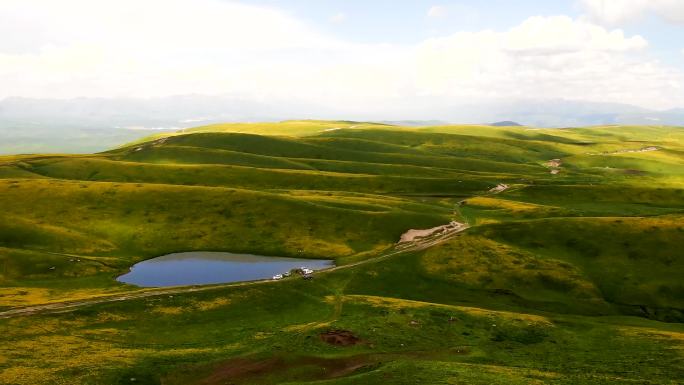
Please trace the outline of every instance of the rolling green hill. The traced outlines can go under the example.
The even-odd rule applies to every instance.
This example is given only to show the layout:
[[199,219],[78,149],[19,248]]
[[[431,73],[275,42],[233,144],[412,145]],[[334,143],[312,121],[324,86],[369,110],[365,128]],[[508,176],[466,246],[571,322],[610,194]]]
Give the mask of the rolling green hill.
[[[281,384],[517,384],[678,383],[684,376],[684,253],[684,128],[671,127],[591,127],[559,130],[484,126],[403,127],[360,122],[291,121],[279,123],[214,125],[146,138],[106,152],[88,155],[28,155],[0,157],[0,375],[2,384]],[[340,268],[316,274],[314,281],[294,279],[207,288],[143,289],[119,283],[114,279],[136,262],[169,253],[195,250],[236,252],[275,256],[334,259]],[[468,229],[430,244],[398,251],[396,243],[408,229],[428,229],[452,221],[467,223]]]

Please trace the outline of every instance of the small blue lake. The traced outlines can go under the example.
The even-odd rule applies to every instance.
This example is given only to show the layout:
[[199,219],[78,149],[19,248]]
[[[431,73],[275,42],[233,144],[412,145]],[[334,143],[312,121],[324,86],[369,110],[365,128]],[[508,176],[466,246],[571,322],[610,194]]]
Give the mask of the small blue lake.
[[305,267],[315,270],[321,270],[334,267],[334,262],[330,260],[322,260],[270,257],[222,252],[186,252],[170,254],[141,262],[134,265],[129,273],[119,276],[116,281],[143,287],[160,287],[194,285],[214,284],[271,279],[274,275],[281,274],[301,267]]

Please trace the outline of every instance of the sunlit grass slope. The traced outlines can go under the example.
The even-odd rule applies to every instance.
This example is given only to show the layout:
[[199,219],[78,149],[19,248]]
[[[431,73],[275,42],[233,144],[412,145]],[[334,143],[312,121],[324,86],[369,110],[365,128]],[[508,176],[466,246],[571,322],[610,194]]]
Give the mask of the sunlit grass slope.
[[[672,127],[593,127],[556,130],[515,127],[474,126],[406,127],[346,121],[293,121],[278,123],[228,124],[208,126],[144,139],[101,154],[0,156],[0,309],[65,300],[84,299],[136,288],[118,284],[113,279],[135,262],[174,251],[219,250],[277,256],[333,258],[340,264],[367,263],[316,275],[313,281],[295,279],[93,305],[71,312],[0,319],[0,383],[17,384],[455,384],[675,384],[684,378],[682,359],[684,348],[684,258],[684,129]],[[421,251],[374,259],[396,243],[404,231],[441,225],[453,220],[468,222],[470,228],[446,242]],[[351,333],[359,340],[348,346],[334,346],[323,341],[319,334],[339,329]],[[502,182],[509,188],[496,194],[489,190]]]
[[409,176],[377,175],[361,173],[349,173],[245,167],[247,166],[206,165],[149,164],[114,161],[103,159],[65,159],[33,162],[29,169],[35,173],[45,176],[67,179],[98,181],[109,181],[185,185],[226,186],[258,190],[304,190],[349,191],[382,194],[390,193],[401,194],[436,194],[468,196],[491,187],[491,178],[476,176],[454,174],[449,178],[435,176],[429,177]]
[[[381,384],[443,384],[464,382],[479,384],[516,384],[675,383],[682,377],[681,352],[684,342],[684,330],[680,324],[666,324],[634,317],[591,317],[527,311],[504,306],[482,295],[437,281],[421,279],[420,256],[402,256],[345,271],[321,275],[312,282],[297,280],[255,286],[138,300],[95,306],[60,315],[46,315],[0,321],[4,331],[0,339],[0,354],[7,359],[0,381],[19,384],[60,382],[113,384],[135,382],[147,384],[276,384],[280,383]],[[320,340],[319,333],[334,329],[351,330],[362,342],[346,347],[330,345]]]
[[[312,192],[308,194],[278,194],[229,188],[195,187],[157,184],[86,182],[51,180],[0,180],[1,201],[0,242],[4,248],[80,255],[92,257],[107,257],[108,263],[123,271],[135,261],[176,251],[193,250],[221,250],[279,256],[301,256],[335,258],[388,248],[409,226],[430,227],[449,221],[451,212],[448,206],[437,204],[425,204],[399,198]],[[31,276],[21,258],[5,258],[5,284]],[[34,265],[33,275],[43,278],[69,276],[73,268],[61,268],[73,257],[63,256],[60,268],[51,270],[44,264]]]

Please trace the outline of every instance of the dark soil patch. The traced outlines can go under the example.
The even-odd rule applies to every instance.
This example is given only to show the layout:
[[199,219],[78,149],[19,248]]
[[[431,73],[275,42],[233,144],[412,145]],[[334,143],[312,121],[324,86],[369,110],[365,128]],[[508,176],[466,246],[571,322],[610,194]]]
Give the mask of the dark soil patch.
[[357,344],[362,341],[350,331],[342,330],[332,330],[320,334],[320,339],[325,342],[331,345],[340,346],[352,346]]
[[271,359],[261,360],[237,359],[228,361],[216,367],[214,371],[208,377],[197,383],[202,384],[230,384],[237,383],[241,380],[257,377],[267,374],[282,367],[282,360],[273,358]]
[[633,175],[643,175],[648,173],[646,172],[641,170],[633,169],[624,169],[623,172],[624,174]]
[[347,376],[361,370],[375,367],[378,363],[368,355],[339,358],[297,357],[276,357],[263,359],[251,358],[235,358],[215,364],[187,367],[165,378],[162,384],[231,385],[254,384],[272,384],[278,382],[291,382],[324,380]]

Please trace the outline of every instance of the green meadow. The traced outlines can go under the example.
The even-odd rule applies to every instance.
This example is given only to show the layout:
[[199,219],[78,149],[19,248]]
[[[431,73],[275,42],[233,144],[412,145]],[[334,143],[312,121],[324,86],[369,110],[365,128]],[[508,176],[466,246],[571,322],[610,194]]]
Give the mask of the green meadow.
[[[677,384],[684,375],[684,127],[616,126],[559,129],[477,126],[406,127],[350,121],[289,121],[279,123],[219,124],[148,137],[102,153],[86,155],[52,154],[0,156],[0,384],[644,384]],[[257,255],[334,260],[338,268],[316,273],[311,281],[298,278],[197,288],[145,289],[115,281],[135,263],[165,254],[186,251],[223,251]],[[397,251],[397,242],[409,229],[429,229],[452,221],[467,224],[469,228],[426,246]]]

